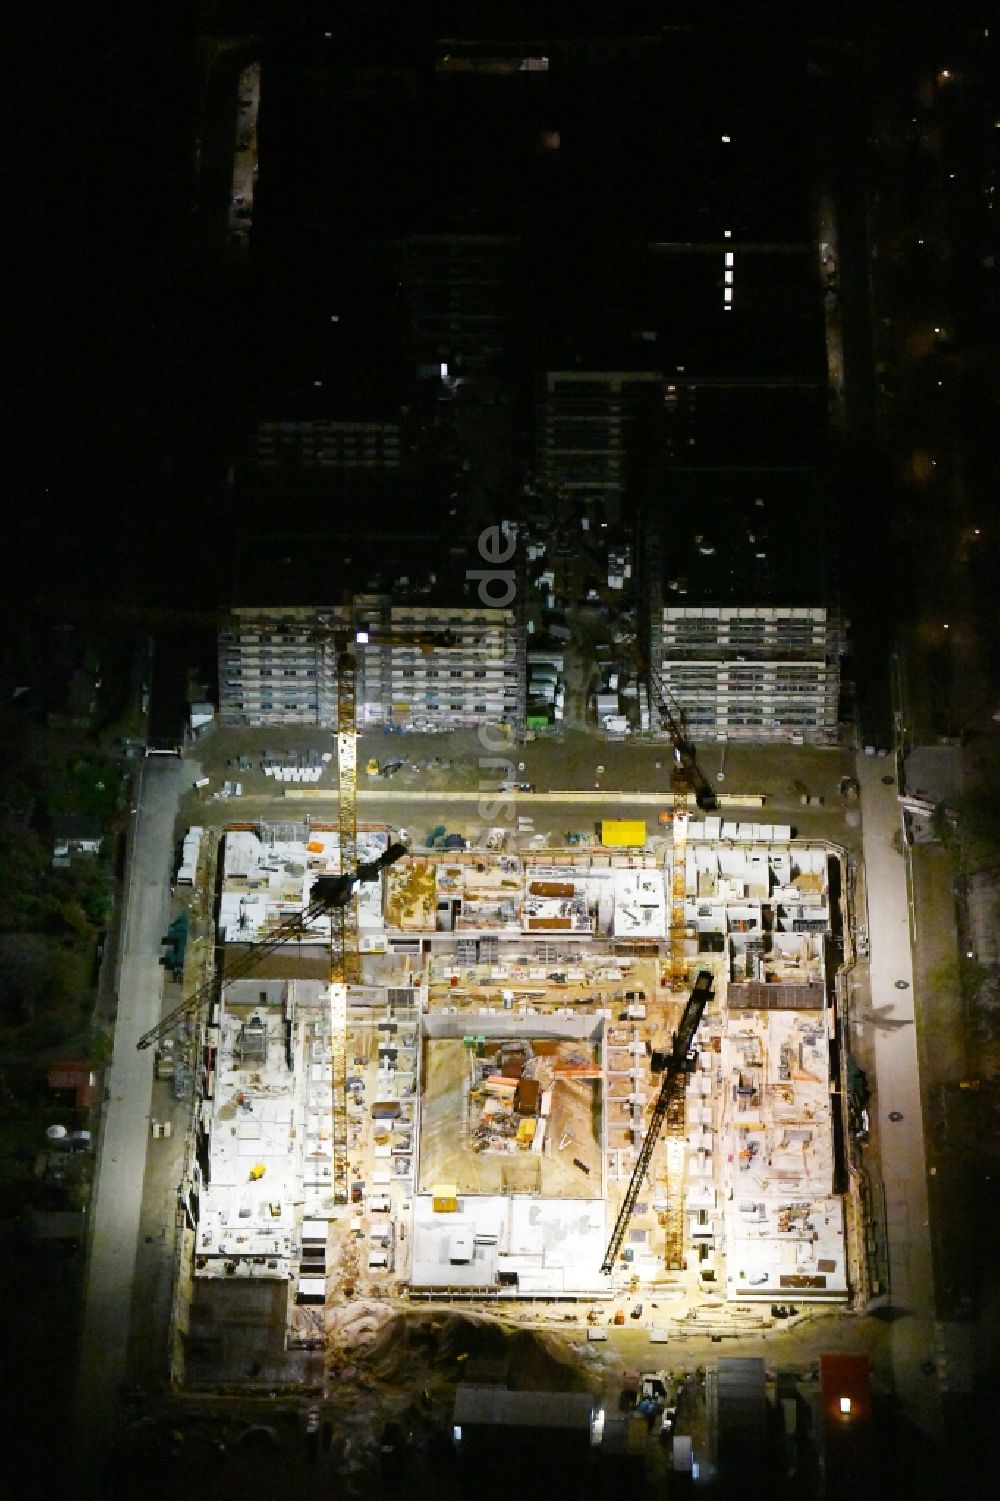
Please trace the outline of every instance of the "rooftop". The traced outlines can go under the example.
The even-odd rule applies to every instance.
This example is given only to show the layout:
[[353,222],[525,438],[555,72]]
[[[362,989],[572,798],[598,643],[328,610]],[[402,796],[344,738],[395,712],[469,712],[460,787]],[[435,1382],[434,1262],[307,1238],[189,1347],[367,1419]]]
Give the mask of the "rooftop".
[[824,535],[815,474],[808,467],[785,473],[765,466],[759,469],[706,470],[671,468],[665,481],[664,505],[669,497],[670,523],[661,542],[663,605],[794,605],[823,603],[827,592],[823,561]]
[[800,1292],[814,1296],[843,1297],[847,1287],[842,1200],[834,1196],[829,1047],[824,1013],[775,1010],[730,1014],[722,1037],[720,1071],[723,1083],[719,1129],[726,1228],[728,1294],[742,1299]]
[[221,1004],[212,1095],[204,1104],[209,1126],[209,1168],[203,1192],[196,1247],[196,1271],[203,1276],[289,1277],[297,1251],[298,1224],[307,1190],[330,1180],[331,1091],[328,1062],[312,1057],[304,1042],[301,1057],[288,1059],[284,1023],[298,1005],[322,1012],[325,987],[313,982],[269,983],[256,980],[237,981],[225,988]]

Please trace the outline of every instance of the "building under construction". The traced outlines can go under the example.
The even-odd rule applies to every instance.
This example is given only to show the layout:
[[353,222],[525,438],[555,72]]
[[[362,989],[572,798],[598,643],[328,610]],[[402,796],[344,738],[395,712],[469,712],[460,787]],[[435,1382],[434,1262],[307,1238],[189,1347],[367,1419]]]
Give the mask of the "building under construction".
[[[389,1290],[466,1298],[608,1298],[625,1288],[671,1290],[671,1319],[704,1301],[845,1300],[849,1287],[834,1130],[830,1040],[837,1030],[824,943],[839,916],[830,909],[829,851],[770,824],[726,824],[708,818],[687,823],[682,940],[670,942],[673,846],[664,838],[643,849],[436,852],[416,850],[360,890],[361,981],[348,994],[346,1097],[333,1090],[331,1008],[323,973],[330,927],[322,921],[272,952],[257,976],[227,985],[209,1016],[202,1059],[197,1138],[187,1189],[193,1310],[239,1297],[206,1284],[277,1283],[289,1348],[308,1350],[332,1305]],[[337,834],[321,825],[230,830],[220,851],[218,935],[227,946],[257,940],[309,905],[315,880],[339,868]],[[637,1186],[632,1180],[661,1089],[661,1070],[697,974],[711,978],[672,1109]],[[358,831],[365,859],[389,845],[391,830]],[[347,1195],[338,1195],[331,1165],[339,1135],[349,1181]],[[605,1271],[611,1231],[630,1190],[629,1214]]]
[[337,726],[337,639],[348,633],[357,659],[357,728],[387,727],[420,730],[523,720],[526,673],[524,641],[515,599],[509,607],[435,605],[419,598],[411,605],[398,604],[399,590],[392,595],[358,595],[349,606],[238,609],[219,632],[220,717],[223,724],[266,725],[299,724]]

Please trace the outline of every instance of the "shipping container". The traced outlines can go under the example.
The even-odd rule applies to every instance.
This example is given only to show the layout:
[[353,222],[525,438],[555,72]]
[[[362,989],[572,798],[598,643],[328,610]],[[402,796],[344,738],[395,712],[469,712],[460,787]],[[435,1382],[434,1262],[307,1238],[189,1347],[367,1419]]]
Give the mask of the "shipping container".
[[687,1473],[691,1473],[693,1464],[692,1439],[687,1435],[674,1435],[672,1446],[672,1467],[674,1471]]
[[646,823],[641,820],[604,820],[600,826],[601,843],[607,847],[623,848],[644,847],[646,842]]
[[375,1101],[371,1107],[371,1115],[373,1119],[398,1119],[401,1114],[401,1107],[399,1101]]

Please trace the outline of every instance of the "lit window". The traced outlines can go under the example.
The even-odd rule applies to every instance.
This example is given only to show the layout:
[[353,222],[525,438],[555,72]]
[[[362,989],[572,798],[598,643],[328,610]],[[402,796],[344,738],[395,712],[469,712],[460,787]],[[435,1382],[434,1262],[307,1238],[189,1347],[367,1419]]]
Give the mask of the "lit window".
[[849,1415],[852,1407],[851,1398],[844,1396],[839,1399],[839,1404],[840,1412],[845,1415]]
[[725,252],[724,262],[726,267],[729,268],[734,265],[734,253],[730,251]]
[[734,279],[734,272],[727,269],[724,273],[724,278],[726,286],[732,286]]
[[726,287],[724,290],[724,302],[727,304],[731,303],[733,299],[733,291],[732,287]]

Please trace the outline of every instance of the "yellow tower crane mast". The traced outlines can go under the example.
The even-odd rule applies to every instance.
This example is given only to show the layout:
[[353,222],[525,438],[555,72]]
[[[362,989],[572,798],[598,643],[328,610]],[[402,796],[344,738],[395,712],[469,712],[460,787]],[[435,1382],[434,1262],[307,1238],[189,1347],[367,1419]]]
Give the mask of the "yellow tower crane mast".
[[700,769],[681,708],[673,699],[657,671],[644,655],[637,642],[632,641],[632,649],[638,675],[646,681],[652,706],[671,742],[673,754],[671,773],[672,810],[671,915],[669,934],[669,981],[672,989],[686,989],[688,976],[685,948],[686,862],[689,803],[692,794],[699,811],[712,812],[719,806],[716,794]]
[[[349,602],[345,607],[350,626],[327,628],[336,648],[338,807],[338,834],[341,875],[354,870],[357,865],[357,645],[418,647],[423,653],[455,644],[451,631],[405,633],[386,631],[353,622],[353,605]],[[347,1026],[348,986],[362,981],[357,902],[353,896],[344,905],[331,909],[329,996],[332,1106],[332,1192],[335,1205],[347,1203],[349,1192],[347,1108]]]

